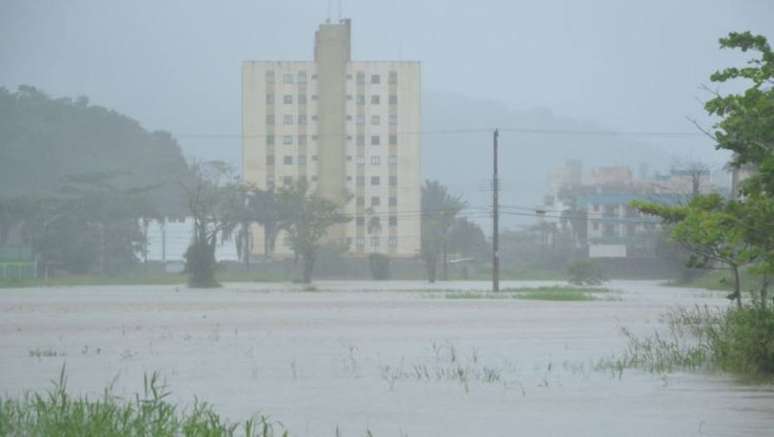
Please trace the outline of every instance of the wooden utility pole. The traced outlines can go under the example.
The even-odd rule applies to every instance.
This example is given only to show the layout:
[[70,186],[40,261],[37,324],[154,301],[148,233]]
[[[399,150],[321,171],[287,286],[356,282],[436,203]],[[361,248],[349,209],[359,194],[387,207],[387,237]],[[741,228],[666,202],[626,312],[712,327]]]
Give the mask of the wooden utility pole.
[[499,291],[499,222],[499,201],[498,197],[499,193],[498,168],[498,140],[499,132],[495,128],[493,135],[493,182],[492,186],[493,192],[493,228],[492,239],[493,243],[492,264],[492,290],[495,292]]

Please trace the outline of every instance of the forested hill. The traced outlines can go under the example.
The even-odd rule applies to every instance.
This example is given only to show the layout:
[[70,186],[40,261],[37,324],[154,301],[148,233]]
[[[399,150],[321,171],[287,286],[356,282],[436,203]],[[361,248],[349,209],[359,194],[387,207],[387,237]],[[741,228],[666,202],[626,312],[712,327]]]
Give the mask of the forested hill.
[[180,182],[187,173],[187,166],[177,142],[168,132],[147,132],[136,120],[104,107],[90,104],[87,98],[52,98],[31,86],[20,86],[15,93],[0,87],[0,197],[57,197],[69,179],[89,179],[108,184],[118,190],[149,189],[148,194],[157,211],[168,214],[177,214],[183,210]]

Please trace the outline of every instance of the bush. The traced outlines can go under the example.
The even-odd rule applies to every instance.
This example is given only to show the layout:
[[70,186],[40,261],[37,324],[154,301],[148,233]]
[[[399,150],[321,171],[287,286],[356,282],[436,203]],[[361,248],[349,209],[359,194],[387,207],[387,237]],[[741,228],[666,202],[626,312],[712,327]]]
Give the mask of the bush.
[[215,278],[215,270],[217,265],[214,253],[215,249],[205,241],[193,241],[184,254],[185,262],[185,271],[189,276],[188,286],[195,288],[211,288],[220,286]]
[[706,334],[710,349],[713,354],[713,358],[719,368],[732,372],[755,376],[774,375],[774,311],[768,308],[754,307],[733,308],[727,311],[716,326],[710,326]]
[[369,255],[369,264],[371,275],[374,280],[387,280],[391,278],[390,265],[390,260],[388,256],[382,254],[378,254],[374,253]]
[[592,260],[588,259],[573,262],[567,267],[568,282],[575,285],[584,286],[597,286],[607,281],[607,280],[600,266]]

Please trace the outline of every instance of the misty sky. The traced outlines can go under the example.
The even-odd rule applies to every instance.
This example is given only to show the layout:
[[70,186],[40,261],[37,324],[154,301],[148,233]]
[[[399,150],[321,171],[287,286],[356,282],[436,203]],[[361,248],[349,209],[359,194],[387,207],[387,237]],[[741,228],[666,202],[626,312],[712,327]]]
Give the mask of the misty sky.
[[[516,109],[547,108],[559,115],[586,120],[607,128],[621,130],[693,131],[685,117],[703,117],[700,100],[707,98],[698,88],[713,70],[739,60],[738,56],[718,51],[717,38],[730,31],[750,30],[774,38],[774,0],[660,0],[638,1],[608,0],[522,1],[343,1],[344,16],[353,18],[353,56],[359,59],[409,59],[423,62],[423,84],[426,90],[500,101]],[[57,96],[88,95],[93,102],[116,109],[139,120],[147,128],[173,131],[189,154],[236,161],[240,154],[240,63],[247,59],[311,59],[314,28],[327,17],[328,0],[225,1],[79,1],[0,0],[0,85],[12,89],[25,82]],[[234,133],[234,138],[201,139],[186,136],[201,133]],[[689,153],[711,149],[705,139],[689,143]],[[338,14],[335,0],[332,10],[334,20]]]

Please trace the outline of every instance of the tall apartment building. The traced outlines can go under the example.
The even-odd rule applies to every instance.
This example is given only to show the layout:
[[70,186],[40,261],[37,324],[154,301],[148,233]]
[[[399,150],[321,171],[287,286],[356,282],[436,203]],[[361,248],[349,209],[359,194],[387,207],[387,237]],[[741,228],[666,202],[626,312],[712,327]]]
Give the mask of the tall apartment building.
[[[397,256],[415,256],[420,248],[420,198],[421,190],[420,157],[420,64],[416,62],[390,61],[351,61],[351,23],[346,19],[338,22],[322,24],[315,33],[314,61],[245,61],[242,68],[242,113],[243,149],[242,172],[244,179],[262,189],[279,188],[304,179],[323,196],[340,203],[352,221],[329,231],[329,241],[345,242],[352,254],[382,253]],[[254,254],[263,254],[263,232],[258,228],[255,233]],[[275,253],[279,255],[290,253],[280,234]]]

